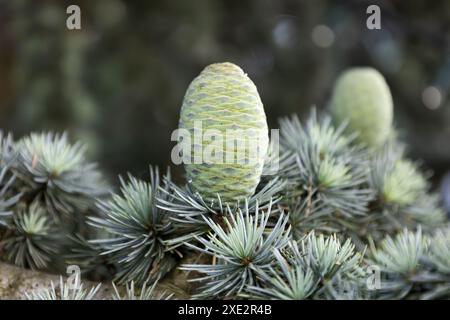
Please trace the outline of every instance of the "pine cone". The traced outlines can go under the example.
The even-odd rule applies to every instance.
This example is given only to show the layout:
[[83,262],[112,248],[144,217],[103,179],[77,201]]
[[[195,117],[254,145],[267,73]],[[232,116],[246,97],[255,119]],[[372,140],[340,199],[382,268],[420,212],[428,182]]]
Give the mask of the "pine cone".
[[383,76],[376,69],[366,67],[364,68],[352,68],[343,73],[338,79],[335,85],[330,107],[334,121],[338,124],[348,121],[347,133],[358,133],[358,141],[365,144],[370,147],[377,147],[383,144],[388,138],[391,132],[393,117],[393,104],[390,90]]
[[[188,179],[194,190],[199,192],[203,198],[208,200],[217,199],[218,194],[224,203],[231,203],[253,195],[260,179],[264,162],[268,147],[268,129],[265,112],[256,87],[241,68],[231,63],[220,63],[207,66],[191,83],[185,95],[180,116],[179,128],[189,130],[191,138],[189,158],[192,162],[185,165]],[[199,130],[193,126],[200,123],[203,135],[209,130],[213,130],[222,135],[223,140],[214,140],[220,151],[212,154],[219,157],[211,159],[201,159],[201,163],[193,161],[196,155],[207,155],[211,149],[210,141],[194,141],[194,131]],[[230,138],[230,130],[246,130],[243,135],[237,137],[241,142],[245,141],[247,145],[236,144],[231,146],[225,142]],[[257,145],[260,149],[256,155],[249,152],[248,146],[253,147]],[[189,142],[182,140],[181,145]],[[235,160],[230,162],[230,157]]]

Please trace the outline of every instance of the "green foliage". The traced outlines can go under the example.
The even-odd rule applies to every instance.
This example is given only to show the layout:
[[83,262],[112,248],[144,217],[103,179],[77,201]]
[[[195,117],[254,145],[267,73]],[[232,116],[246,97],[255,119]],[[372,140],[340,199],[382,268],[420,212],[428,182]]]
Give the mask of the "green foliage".
[[32,291],[30,293],[26,293],[27,300],[91,300],[95,299],[95,296],[100,288],[101,284],[94,286],[90,289],[85,289],[83,283],[79,283],[79,284],[76,288],[72,288],[72,286],[68,283],[64,282],[62,277],[60,277],[59,285],[55,285],[52,280],[50,287]]
[[60,135],[50,133],[30,134],[15,143],[10,134],[4,138],[1,134],[0,175],[0,249],[4,252],[3,258],[19,266],[35,269],[50,268],[57,271],[64,263],[64,257],[68,250],[67,246],[71,235],[85,232],[85,213],[94,212],[94,206],[96,199],[105,193],[105,186],[95,165],[85,160],[84,147],[79,143],[72,145],[68,142],[66,134]]
[[143,283],[142,287],[135,289],[135,284],[133,280],[125,285],[125,293],[121,294],[119,290],[113,282],[114,294],[112,297],[113,300],[166,300],[170,299],[173,295],[168,295],[164,292],[157,294],[155,293],[155,289],[157,284],[157,280],[150,286],[147,285],[147,281]]
[[414,233],[405,229],[394,238],[389,236],[379,244],[379,249],[372,248],[371,259],[373,263],[381,267],[383,277],[382,286],[379,292],[379,298],[386,299],[395,299],[408,298],[423,299],[450,298],[450,272],[448,258],[450,240],[449,233],[449,229],[441,230],[437,230],[433,236],[424,235],[420,229]]
[[5,224],[5,218],[12,215],[11,207],[18,201],[21,196],[20,192],[14,195],[11,194],[10,189],[15,181],[15,176],[10,172],[10,168],[12,160],[12,152],[13,144],[11,135],[4,137],[2,132],[0,130],[0,225]]
[[446,218],[445,214],[439,204],[439,198],[435,195],[429,193],[429,185],[424,174],[420,172],[419,167],[414,163],[404,157],[403,150],[394,144],[390,143],[381,149],[377,154],[373,156],[370,165],[370,185],[374,192],[374,201],[370,204],[371,208],[371,212],[369,216],[363,223],[366,234],[368,234],[378,240],[382,238],[387,234],[394,234],[405,227],[414,229],[420,224],[424,230],[433,229],[445,222]]
[[392,203],[400,205],[407,205],[413,203],[417,197],[426,185],[424,178],[420,175],[412,162],[404,160],[398,160],[394,165],[391,172],[385,179],[382,192],[384,199],[387,203]]
[[112,262],[117,263],[119,270],[116,277],[120,283],[134,280],[141,283],[151,278],[158,278],[170,270],[176,262],[176,253],[168,248],[164,241],[173,238],[174,231],[169,217],[169,213],[156,206],[156,197],[159,185],[159,173],[150,168],[151,182],[147,183],[130,176],[128,183],[121,179],[121,194],[114,194],[111,200],[98,204],[102,214],[98,217],[90,217],[90,223],[97,228],[105,230],[109,236],[105,238],[93,240],[93,244],[99,244],[103,255],[109,255]]
[[405,206],[413,204],[419,196],[427,192],[428,185],[424,176],[419,170],[418,166],[410,160],[404,159],[401,150],[396,150],[395,146],[387,145],[384,149],[377,154],[372,161],[371,166],[371,181],[372,187],[376,190],[379,200],[387,205],[398,206]]
[[166,179],[168,188],[160,188],[161,194],[157,199],[158,207],[172,213],[170,218],[173,222],[178,235],[172,239],[167,240],[167,244],[172,247],[176,247],[185,243],[194,241],[196,236],[202,235],[210,231],[210,227],[204,217],[207,217],[213,220],[218,220],[226,218],[230,212],[234,213],[239,210],[246,210],[253,213],[257,208],[264,209],[271,207],[273,203],[277,203],[281,198],[280,194],[286,185],[284,181],[276,177],[266,182],[260,184],[255,194],[251,196],[244,201],[238,201],[232,204],[224,204],[219,194],[216,200],[211,200],[211,202],[206,202],[200,194],[192,190],[190,186],[180,187]]
[[322,121],[318,120],[314,111],[306,126],[303,126],[295,115],[291,120],[285,118],[281,122],[281,136],[282,152],[291,155],[291,162],[285,162],[281,175],[286,178],[302,198],[318,199],[318,203],[333,209],[333,211],[347,217],[362,215],[367,211],[367,204],[371,199],[371,190],[365,186],[367,179],[367,160],[364,150],[352,144],[352,139],[341,135],[344,127],[334,128],[329,117],[324,117]]
[[34,269],[46,268],[54,256],[59,253],[59,247],[58,242],[62,241],[58,234],[59,230],[52,224],[51,220],[45,212],[43,208],[35,201],[28,209],[19,209],[12,217],[12,221],[7,226],[6,235],[1,244],[5,252],[5,259],[21,267],[28,267]]
[[288,181],[286,191],[282,202],[291,214],[290,218],[293,229],[293,235],[297,240],[304,234],[316,229],[329,232],[343,232],[350,233],[360,230],[360,222],[369,215],[369,205],[373,199],[373,191],[369,185],[368,166],[370,152],[354,142],[354,136],[345,136],[343,132],[346,126],[333,127],[330,116],[325,115],[319,120],[314,109],[312,115],[304,126],[295,115],[290,119],[281,119],[281,159],[279,175]]
[[[322,299],[338,299],[346,295],[358,294],[362,287],[360,282],[364,279],[365,273],[363,269],[362,257],[348,238],[342,245],[335,235],[326,237],[322,235],[316,236],[313,231],[298,242],[290,242],[288,247],[280,252],[277,248],[273,250],[277,262],[275,266],[271,266],[269,272],[261,271],[262,285],[249,287],[252,296],[267,299],[279,299],[284,300],[289,299],[298,300],[307,298]],[[355,292],[348,292],[349,288]]]
[[15,168],[17,176],[25,183],[24,189],[35,196],[40,196],[45,203],[48,211],[58,218],[63,214],[69,215],[77,211],[83,211],[91,205],[95,198],[103,194],[105,190],[95,164],[87,162],[84,157],[85,147],[79,143],[69,145],[66,134],[60,135],[48,133],[31,134],[18,142],[16,148],[18,156],[17,164]]
[[287,261],[280,253],[278,250],[274,249],[274,255],[276,259],[276,267],[270,267],[268,272],[260,271],[260,275],[263,286],[249,286],[248,290],[250,297],[254,298],[284,300],[302,300],[307,298],[312,295],[317,286],[312,269],[305,269],[300,263],[291,265]]
[[289,223],[291,226],[291,235],[294,240],[299,240],[303,238],[305,234],[306,234],[312,230],[329,233],[341,230],[332,224],[333,218],[332,214],[333,210],[319,202],[321,201],[317,199],[314,200],[310,198],[306,199],[299,198],[289,199],[292,198],[288,195],[289,202],[284,205],[286,205],[286,209],[289,213]]
[[446,274],[450,274],[450,260],[448,259],[450,256],[450,229],[443,230],[437,230],[434,235],[431,239],[431,245],[429,249],[428,256],[429,262],[436,267],[437,271]]
[[188,245],[201,252],[214,257],[215,263],[209,264],[200,264],[182,265],[181,270],[195,271],[203,275],[193,280],[204,283],[195,297],[233,297],[243,292],[249,286],[257,284],[257,273],[273,264],[272,248],[282,249],[287,245],[289,229],[285,230],[287,220],[286,216],[281,215],[274,227],[268,228],[267,226],[270,215],[270,209],[265,213],[256,209],[254,216],[247,211],[240,211],[235,215],[231,214],[222,221],[216,222],[210,219],[206,220],[212,231],[207,238],[197,238],[201,246]]
[[373,251],[373,258],[377,265],[381,265],[388,273],[405,274],[410,274],[416,271],[419,264],[419,260],[426,250],[427,244],[420,230],[415,233],[408,232],[406,229],[400,234],[399,234],[393,239],[389,236],[381,242],[380,249]]

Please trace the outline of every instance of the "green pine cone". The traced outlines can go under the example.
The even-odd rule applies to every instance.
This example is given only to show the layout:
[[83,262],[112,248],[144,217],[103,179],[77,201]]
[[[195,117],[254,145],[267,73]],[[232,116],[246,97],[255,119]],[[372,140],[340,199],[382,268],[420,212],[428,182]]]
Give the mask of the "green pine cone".
[[[216,199],[218,194],[223,203],[232,203],[253,195],[261,177],[262,170],[268,147],[268,126],[263,106],[256,87],[241,68],[231,63],[218,63],[207,66],[190,84],[185,95],[180,116],[179,129],[187,129],[190,133],[191,141],[180,139],[184,151],[188,142],[191,151],[188,158],[192,163],[184,162],[188,180],[194,189],[205,199],[209,201]],[[232,130],[244,130],[242,134],[237,134],[237,139],[245,145],[227,143],[227,139],[233,139]],[[214,140],[215,152],[210,152],[212,144],[205,136],[209,132],[223,136]],[[198,132],[200,123],[204,139],[203,143],[195,139],[194,131]],[[260,148],[258,153],[250,152],[249,146]],[[209,154],[217,157],[206,159]],[[198,155],[203,156],[199,164]]]
[[362,68],[352,68],[343,73],[338,79],[335,85],[330,105],[331,113],[336,124],[348,122],[347,131],[349,134],[354,133],[358,133],[358,141],[370,147],[377,147],[383,144],[388,138],[392,130],[393,114],[393,104],[390,90],[384,78],[377,70],[367,67]]

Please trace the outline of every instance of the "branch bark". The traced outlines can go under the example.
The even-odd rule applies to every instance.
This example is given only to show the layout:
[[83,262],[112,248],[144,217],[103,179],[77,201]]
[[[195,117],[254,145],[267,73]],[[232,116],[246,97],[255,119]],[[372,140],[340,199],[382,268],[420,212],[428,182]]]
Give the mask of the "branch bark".
[[[60,281],[60,275],[45,273],[46,272],[28,270],[2,262],[0,262],[0,300],[21,300],[26,299],[25,293],[31,293],[31,291],[50,287],[52,281],[57,286]],[[155,289],[154,294],[158,296],[164,293],[168,293],[173,294],[173,298],[182,299],[187,299],[191,296],[189,293],[192,289],[187,280],[188,275],[176,268],[160,282]],[[102,284],[95,298],[100,300],[105,299],[111,299],[114,292],[113,285],[109,282]],[[88,289],[98,284],[90,281],[82,280],[84,288]],[[67,281],[67,277],[63,276],[63,281]]]
[[[0,261],[0,300],[7,299],[21,300],[26,299],[25,293],[30,293],[31,291],[49,287],[52,281],[55,285],[59,284],[60,279],[59,275],[50,274],[42,272],[23,269]],[[109,299],[113,292],[112,284],[106,283],[101,286],[97,295],[96,294],[97,299]],[[90,289],[90,287],[96,284],[88,281],[83,281],[85,287]],[[67,278],[63,277],[64,282]]]

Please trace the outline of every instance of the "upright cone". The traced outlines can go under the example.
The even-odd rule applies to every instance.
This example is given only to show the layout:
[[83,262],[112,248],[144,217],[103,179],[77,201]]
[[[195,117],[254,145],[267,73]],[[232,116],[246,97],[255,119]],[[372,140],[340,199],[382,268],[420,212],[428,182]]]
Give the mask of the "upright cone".
[[358,141],[370,147],[377,147],[383,144],[388,138],[391,132],[393,117],[393,104],[390,90],[383,76],[376,69],[365,67],[363,68],[353,68],[346,71],[340,76],[336,82],[330,105],[330,110],[334,120],[337,124],[348,122],[347,133],[358,133]]
[[[187,177],[195,191],[199,192],[204,199],[210,201],[220,196],[222,203],[232,203],[253,195],[260,179],[264,162],[268,147],[268,128],[264,109],[256,87],[241,68],[231,63],[218,63],[207,66],[191,83],[185,95],[180,116],[179,129],[188,129],[191,139],[181,141],[184,150],[190,150],[190,163],[185,163]],[[214,155],[219,157],[208,158],[212,144],[206,139],[212,135],[217,136],[214,141],[216,147]],[[232,144],[228,143],[228,139],[234,140],[232,134],[238,132],[242,132],[237,135],[238,141]],[[195,138],[195,133],[201,133],[204,139],[200,141]],[[250,152],[249,147],[258,147],[257,154]],[[199,161],[198,156],[204,157]]]

